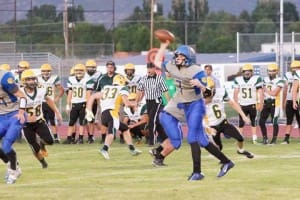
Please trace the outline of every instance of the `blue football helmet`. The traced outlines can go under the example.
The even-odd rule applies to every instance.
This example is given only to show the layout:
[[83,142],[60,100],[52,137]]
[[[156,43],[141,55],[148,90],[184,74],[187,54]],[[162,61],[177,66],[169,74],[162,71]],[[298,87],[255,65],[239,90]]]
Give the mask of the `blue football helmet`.
[[175,52],[175,56],[174,59],[175,59],[177,55],[182,55],[186,57],[186,59],[184,63],[181,65],[187,66],[187,67],[191,65],[196,63],[196,56],[195,51],[192,47],[185,45],[181,45],[183,46],[178,47]]

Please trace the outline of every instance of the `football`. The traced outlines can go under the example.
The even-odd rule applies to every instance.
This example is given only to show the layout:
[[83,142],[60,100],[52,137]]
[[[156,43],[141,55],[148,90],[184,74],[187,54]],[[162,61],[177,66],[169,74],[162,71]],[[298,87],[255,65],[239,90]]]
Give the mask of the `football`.
[[171,42],[173,42],[175,40],[175,36],[170,31],[163,29],[159,29],[155,31],[154,34],[156,38],[162,42],[165,42],[167,40]]

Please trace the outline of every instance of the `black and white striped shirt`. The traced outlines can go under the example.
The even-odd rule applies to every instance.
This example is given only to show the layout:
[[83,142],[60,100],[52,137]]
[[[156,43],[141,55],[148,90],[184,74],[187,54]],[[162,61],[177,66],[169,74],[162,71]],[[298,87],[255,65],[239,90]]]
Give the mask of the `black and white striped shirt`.
[[168,89],[168,88],[163,77],[159,75],[151,76],[145,75],[147,76],[142,77],[138,85],[137,89],[140,91],[144,91],[146,100],[154,100],[162,97],[163,93],[169,90]]

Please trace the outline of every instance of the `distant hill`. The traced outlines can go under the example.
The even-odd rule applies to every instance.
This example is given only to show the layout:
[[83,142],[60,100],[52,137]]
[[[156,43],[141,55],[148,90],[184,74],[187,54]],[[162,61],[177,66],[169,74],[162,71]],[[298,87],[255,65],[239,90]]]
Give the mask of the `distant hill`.
[[[75,5],[82,5],[86,11],[85,17],[87,21],[94,23],[103,23],[108,25],[112,23],[112,12],[113,0],[73,0]],[[209,4],[209,9],[214,12],[222,10],[226,12],[231,13],[236,15],[240,14],[244,9],[251,13],[256,6],[258,0],[208,0]],[[19,19],[24,18],[27,12],[30,8],[32,2],[34,6],[38,6],[44,4],[51,4],[56,6],[59,11],[63,10],[64,6],[64,0],[41,0],[37,1],[29,0],[24,0],[20,1],[17,1],[17,18]],[[117,22],[125,18],[131,14],[136,6],[142,6],[142,0],[115,0],[115,18],[116,22]],[[0,0],[0,22],[5,22],[9,20],[13,19],[14,14],[13,9],[13,1],[4,0]],[[171,0],[157,0],[157,2],[162,2],[164,7],[164,14],[166,15],[170,12],[171,8]],[[296,5],[298,11],[300,14],[300,0],[287,0],[291,2]],[[72,0],[68,1],[72,3]]]

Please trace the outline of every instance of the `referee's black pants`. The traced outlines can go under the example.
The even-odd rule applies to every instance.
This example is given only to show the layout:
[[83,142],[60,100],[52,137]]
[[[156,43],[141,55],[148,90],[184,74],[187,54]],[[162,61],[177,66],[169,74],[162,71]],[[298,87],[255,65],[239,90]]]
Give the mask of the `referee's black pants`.
[[167,137],[167,136],[162,126],[159,121],[159,114],[162,109],[163,109],[162,100],[160,97],[159,99],[153,100],[146,100],[147,112],[148,112],[149,120],[148,124],[149,130],[148,141],[148,145],[154,145],[156,142],[156,131],[158,135],[157,134],[158,139],[162,141],[166,139]]

